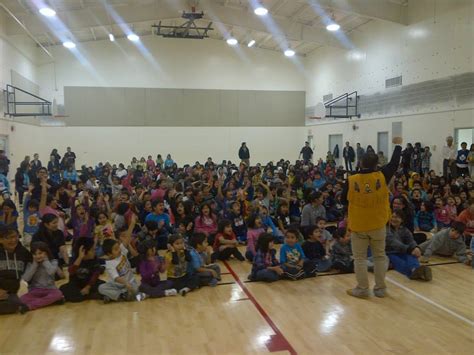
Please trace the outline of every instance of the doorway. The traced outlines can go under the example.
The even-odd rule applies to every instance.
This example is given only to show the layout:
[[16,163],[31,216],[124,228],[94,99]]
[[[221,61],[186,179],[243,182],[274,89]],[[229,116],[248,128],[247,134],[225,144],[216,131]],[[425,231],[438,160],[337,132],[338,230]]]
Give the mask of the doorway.
[[377,137],[377,152],[375,153],[383,152],[383,154],[386,158],[387,160],[389,159],[388,152],[388,132],[378,132]]
[[334,153],[335,148],[337,145],[339,153],[338,157],[334,157],[335,159],[336,165],[339,166],[341,165],[342,156],[343,144],[343,135],[341,134],[338,134],[334,135],[329,135],[329,145],[328,150],[332,153]]
[[461,144],[462,142],[466,142],[468,146],[467,149],[469,149],[471,144],[474,143],[474,128],[460,128],[455,130],[455,143],[457,147],[457,151],[461,149]]

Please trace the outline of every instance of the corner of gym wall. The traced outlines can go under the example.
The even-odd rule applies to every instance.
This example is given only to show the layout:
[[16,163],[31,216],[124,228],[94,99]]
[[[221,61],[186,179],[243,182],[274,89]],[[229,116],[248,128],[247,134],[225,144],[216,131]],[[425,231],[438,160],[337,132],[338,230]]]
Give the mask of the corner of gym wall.
[[[31,81],[36,82],[37,78],[37,68],[36,66],[37,52],[35,44],[32,40],[25,35],[9,35],[5,28],[6,18],[6,13],[0,8],[0,88],[5,90],[6,84],[11,84],[11,70],[13,70]],[[0,117],[3,117],[3,108],[0,112]]]
[[[355,118],[351,120],[328,118],[315,124],[313,120],[307,120],[315,136],[317,156],[325,156],[329,146],[328,134],[343,134],[343,139],[353,143],[360,142],[364,147],[371,143],[376,149],[378,132],[392,132],[392,122],[402,122],[402,132],[405,142],[420,142],[434,149],[432,161],[435,169],[440,170],[440,151],[446,135],[453,135],[456,128],[474,127],[474,61],[474,21],[474,2],[467,0],[445,1],[419,0],[408,0],[409,25],[405,26],[377,20],[373,20],[359,28],[351,36],[352,48],[345,51],[326,47],[315,51],[304,62],[309,75],[306,84],[306,104],[311,107],[322,101],[324,95],[330,94],[334,97],[357,90],[362,99],[370,98],[373,110],[362,114],[361,119]],[[386,89],[386,79],[402,75],[403,86]],[[410,97],[406,92],[412,89],[417,89],[417,97]],[[387,104],[384,99],[395,99]],[[404,99],[399,99],[401,95],[405,95]]]

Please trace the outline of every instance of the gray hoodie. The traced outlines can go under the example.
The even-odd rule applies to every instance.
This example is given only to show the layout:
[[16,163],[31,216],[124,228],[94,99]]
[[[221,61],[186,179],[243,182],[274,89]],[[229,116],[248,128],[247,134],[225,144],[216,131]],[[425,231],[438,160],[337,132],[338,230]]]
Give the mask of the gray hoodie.
[[437,233],[429,240],[420,245],[420,248],[424,256],[428,258],[435,254],[446,256],[453,256],[454,253],[459,262],[465,262],[467,259],[465,242],[463,236],[456,239],[449,238],[450,227]]
[[56,289],[55,280],[55,274],[58,270],[58,260],[44,260],[41,264],[34,261],[28,265],[26,270],[22,278],[24,281],[28,282],[29,285],[28,290],[39,288],[52,289]]
[[417,247],[417,243],[415,242],[412,234],[406,227],[402,226],[397,230],[390,226],[387,227],[386,246],[386,254],[411,254],[413,250]]

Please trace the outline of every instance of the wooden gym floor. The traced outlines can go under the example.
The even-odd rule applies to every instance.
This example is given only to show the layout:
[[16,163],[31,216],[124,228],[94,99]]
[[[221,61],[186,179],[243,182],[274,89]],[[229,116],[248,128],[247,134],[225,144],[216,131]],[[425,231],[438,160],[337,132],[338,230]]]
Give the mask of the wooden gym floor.
[[106,305],[96,301],[45,308],[22,315],[0,316],[0,354],[212,354],[458,354],[472,354],[474,347],[474,273],[471,268],[448,259],[435,259],[432,263],[442,263],[433,267],[433,281],[429,283],[412,281],[394,271],[388,271],[387,278],[389,297],[382,299],[359,300],[346,295],[345,290],[354,285],[355,275],[322,275],[315,278],[295,282],[281,281],[271,284],[246,282],[251,265],[247,262],[231,261],[221,264],[224,275],[221,284],[214,288],[205,287],[184,297],[179,296],[128,303],[113,303]]

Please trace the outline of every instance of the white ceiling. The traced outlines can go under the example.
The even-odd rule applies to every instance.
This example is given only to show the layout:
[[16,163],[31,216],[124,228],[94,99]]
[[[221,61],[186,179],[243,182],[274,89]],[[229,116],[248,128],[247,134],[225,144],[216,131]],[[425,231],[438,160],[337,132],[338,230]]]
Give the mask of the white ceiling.
[[[58,20],[51,20],[40,15],[36,6],[39,0],[0,0],[26,27],[44,46],[59,45],[64,37],[73,37],[76,42],[96,41],[107,39],[110,32],[117,37],[124,37],[123,23],[140,35],[151,35],[152,25],[161,20],[163,24],[181,25],[184,21],[181,17],[182,10],[190,11],[192,5],[196,5],[197,11],[205,11],[205,20],[196,21],[198,25],[207,26],[209,20],[213,22],[214,31],[209,32],[210,37],[216,39],[225,39],[230,35],[245,43],[252,39],[256,41],[256,47],[271,50],[281,51],[282,47],[290,46],[300,55],[307,55],[319,47],[326,46],[342,47],[343,46],[333,33],[329,33],[325,28],[327,19],[333,17],[337,23],[341,25],[341,30],[348,36],[369,21],[378,20],[394,22],[402,25],[406,24],[406,7],[408,0],[259,0],[270,12],[265,18],[254,15],[251,3],[256,3],[258,0],[43,0],[56,10]],[[7,16],[6,30],[8,35],[24,34],[23,29],[11,18]]]

